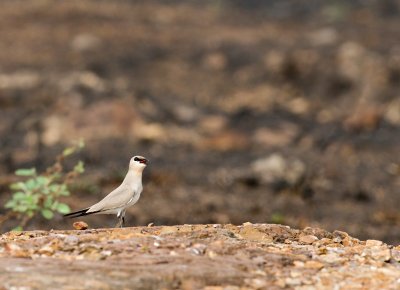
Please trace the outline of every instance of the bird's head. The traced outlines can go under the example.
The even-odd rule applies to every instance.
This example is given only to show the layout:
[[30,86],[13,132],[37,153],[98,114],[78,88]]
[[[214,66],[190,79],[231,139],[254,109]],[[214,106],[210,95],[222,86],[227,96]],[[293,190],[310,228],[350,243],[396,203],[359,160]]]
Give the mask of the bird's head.
[[143,169],[147,166],[148,162],[148,161],[145,157],[139,156],[135,156],[131,158],[129,166],[129,169],[139,171],[143,171]]

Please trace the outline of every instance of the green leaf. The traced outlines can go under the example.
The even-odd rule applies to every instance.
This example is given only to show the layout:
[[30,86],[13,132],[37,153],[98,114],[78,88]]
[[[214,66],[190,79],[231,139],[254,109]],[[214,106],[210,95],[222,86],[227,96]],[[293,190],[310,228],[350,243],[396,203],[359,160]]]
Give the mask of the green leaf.
[[58,184],[52,184],[48,186],[49,190],[54,193],[55,191],[56,193],[59,189],[60,185]]
[[32,204],[36,203],[34,201],[34,199],[32,195],[25,195],[23,199],[20,201],[22,202],[29,205]]
[[23,213],[28,209],[28,206],[24,204],[20,204],[16,205],[13,209],[15,211]]
[[26,198],[26,194],[22,192],[17,192],[13,194],[12,198],[15,200],[21,200]]
[[47,219],[52,219],[54,215],[52,211],[48,209],[42,209],[41,212],[42,216]]
[[36,179],[37,184],[41,185],[42,186],[47,185],[49,183],[49,179],[47,177],[43,176],[38,176]]
[[74,153],[75,151],[75,147],[68,147],[64,149],[63,153],[62,153],[64,157],[66,157]]
[[37,180],[31,179],[27,180],[25,183],[26,189],[31,191],[38,188],[39,186],[39,184],[35,181]]
[[31,168],[29,169],[19,169],[15,171],[15,174],[19,176],[34,176],[36,174],[36,170],[35,168]]
[[55,180],[59,179],[62,175],[60,173],[56,172],[54,173],[49,176],[48,176],[50,181],[49,183],[53,182]]
[[80,174],[84,172],[85,171],[84,167],[84,163],[81,161],[79,161],[75,166],[73,169],[73,171]]
[[29,207],[28,213],[30,211],[35,211],[39,209],[38,205],[34,204],[30,204]]
[[56,210],[59,203],[57,200],[55,201],[54,202],[51,206],[50,209],[52,210]]
[[61,184],[58,193],[59,196],[69,196],[70,194],[70,193],[67,186],[65,184]]
[[23,231],[23,230],[22,226],[18,226],[14,228],[13,227],[12,231]]
[[53,198],[52,196],[48,196],[45,201],[43,205],[45,208],[51,208],[51,207],[53,203]]
[[14,200],[10,200],[3,206],[6,208],[14,208],[16,205],[16,201]]
[[21,189],[20,184],[20,182],[16,183],[12,183],[10,186],[10,189],[15,191]]
[[45,195],[47,195],[51,192],[50,191],[49,187],[45,186],[46,187],[41,188],[41,193]]
[[33,203],[37,204],[39,201],[41,197],[41,195],[39,194],[34,194],[32,195]]
[[70,208],[67,204],[61,203],[59,203],[57,207],[57,211],[62,214],[66,214],[70,212]]
[[15,190],[13,191],[20,190],[24,190],[24,191],[26,190],[26,186],[25,183],[21,182],[19,182],[11,184],[10,189]]

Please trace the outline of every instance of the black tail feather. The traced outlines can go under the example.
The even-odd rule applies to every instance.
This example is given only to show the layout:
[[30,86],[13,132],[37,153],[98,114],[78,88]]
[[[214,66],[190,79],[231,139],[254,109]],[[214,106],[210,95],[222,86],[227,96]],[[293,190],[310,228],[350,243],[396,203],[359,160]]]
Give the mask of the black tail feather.
[[95,212],[91,212],[87,213],[87,212],[89,209],[90,208],[85,208],[85,209],[74,212],[67,214],[64,215],[64,217],[73,218],[77,217],[84,216],[92,214],[97,213],[97,211]]

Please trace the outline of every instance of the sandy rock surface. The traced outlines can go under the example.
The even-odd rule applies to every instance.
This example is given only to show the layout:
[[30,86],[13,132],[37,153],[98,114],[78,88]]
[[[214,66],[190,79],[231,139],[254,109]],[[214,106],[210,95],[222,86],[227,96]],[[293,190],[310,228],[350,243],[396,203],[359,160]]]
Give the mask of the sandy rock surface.
[[228,225],[190,225],[112,229],[91,229],[85,230],[8,232],[0,237],[0,289],[282,289],[398,289],[400,285],[400,247],[391,246],[376,240],[360,241],[343,232],[336,231],[332,233],[317,228],[293,229],[282,225],[246,223],[240,226]]

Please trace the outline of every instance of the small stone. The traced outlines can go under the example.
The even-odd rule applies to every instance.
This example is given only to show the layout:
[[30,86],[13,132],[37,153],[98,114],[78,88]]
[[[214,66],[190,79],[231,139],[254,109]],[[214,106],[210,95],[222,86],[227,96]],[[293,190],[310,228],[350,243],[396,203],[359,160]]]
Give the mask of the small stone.
[[305,268],[318,269],[318,270],[324,267],[324,264],[320,262],[316,261],[312,261],[314,260],[310,261],[306,261],[304,265]]
[[269,128],[265,127],[257,129],[254,134],[253,137],[254,142],[260,145],[265,146],[285,146],[291,143],[296,136],[298,134],[299,130],[296,125],[295,125],[289,123],[281,125],[279,128]]
[[55,250],[52,246],[51,244],[48,244],[44,246],[38,250],[38,254],[39,253],[43,255],[49,256],[53,255],[53,254]]
[[294,261],[293,264],[295,267],[304,267],[305,263],[302,261]]
[[178,256],[179,254],[175,251],[173,250],[169,252],[169,255],[172,256]]
[[328,245],[332,243],[333,241],[331,239],[327,238],[323,238],[319,240],[316,244],[318,246],[324,245]]
[[223,53],[217,52],[213,52],[206,55],[203,60],[203,64],[208,68],[216,71],[224,69],[227,65],[228,62],[226,57]]
[[279,279],[277,280],[276,280],[274,284],[278,287],[283,288],[287,287],[286,286],[286,283],[284,279]]
[[371,241],[364,249],[361,255],[369,258],[376,261],[386,262],[390,260],[391,258],[391,250],[385,245],[379,246],[379,242],[383,244],[382,242],[373,240],[369,240],[366,242]]
[[140,121],[138,121],[134,123],[132,132],[135,137],[140,140],[149,141],[155,141],[162,142],[166,140],[167,138],[167,131],[165,127],[161,124],[159,123],[147,123]]
[[73,235],[67,235],[69,236],[65,237],[64,242],[66,244],[70,244],[74,245],[78,243],[79,242],[79,238],[77,236]]
[[257,278],[253,279],[245,279],[245,283],[254,289],[265,289],[266,285],[267,287],[267,282],[265,280]]
[[394,101],[388,104],[388,105],[385,112],[384,118],[387,122],[392,124],[395,126],[399,126],[400,124],[400,99],[398,96],[397,99]]
[[218,255],[215,251],[209,250],[211,251],[207,251],[208,256],[212,259],[216,258]]
[[338,68],[340,75],[351,80],[352,81],[356,82],[362,78],[364,72],[363,68],[364,68],[361,64],[365,63],[366,56],[368,51],[362,45],[357,42],[349,41],[342,43],[337,52],[338,64]]
[[331,45],[335,43],[338,40],[339,36],[337,30],[331,27],[325,27],[311,32],[308,36],[309,41],[314,45],[319,46]]
[[199,115],[199,112],[195,107],[183,105],[174,105],[172,109],[173,114],[176,119],[182,122],[192,122],[198,119]]
[[380,122],[382,118],[382,111],[377,107],[370,107],[366,108],[359,108],[352,112],[350,116],[344,121],[343,125],[346,130],[351,131],[370,131],[376,129]]
[[342,231],[336,230],[333,233],[334,237],[339,237],[340,239],[344,239],[349,237],[348,233]]
[[397,176],[395,175],[400,175],[400,164],[392,163],[390,163],[386,168],[386,170],[389,174],[393,175]]
[[112,255],[112,251],[108,250],[103,250],[105,251],[101,251],[100,253],[103,257],[107,257]]
[[244,133],[237,131],[230,130],[226,130],[218,134],[209,137],[205,137],[201,142],[195,142],[199,149],[206,150],[216,150],[222,152],[232,150],[237,150],[244,149],[250,146],[250,142],[248,137]]
[[299,237],[299,242],[306,244],[312,244],[317,241],[318,241],[318,238],[316,236],[312,235],[305,235],[307,236],[303,236]]
[[285,280],[285,284],[292,286],[296,286],[302,284],[302,282],[300,278],[286,278]]
[[391,250],[391,255],[392,259],[398,262],[400,262],[400,246],[398,246],[392,249]]
[[302,275],[302,272],[294,270],[292,271],[290,271],[290,277],[293,278],[298,278],[302,277],[303,273]]
[[286,107],[292,112],[296,114],[302,115],[306,114],[310,111],[311,105],[311,104],[308,100],[304,98],[298,97],[286,103]]
[[18,257],[22,258],[29,257],[29,253],[18,245],[14,243],[8,243],[4,245],[5,252],[10,255],[14,257]]
[[326,263],[333,264],[339,263],[339,264],[344,262],[346,259],[342,257],[341,258],[338,254],[332,253],[326,253],[328,254],[320,255],[318,258],[318,260],[320,260]]
[[305,164],[301,161],[297,159],[293,160],[286,160],[280,153],[276,153],[271,155],[264,158],[259,159],[253,162],[251,166],[254,173],[257,176],[265,183],[271,183],[283,180],[290,184],[296,184],[304,176],[306,169]]
[[89,225],[88,227],[88,224],[82,221],[77,221],[79,222],[74,222],[73,225],[74,229],[77,230],[84,230],[88,229]]
[[195,244],[191,247],[186,249],[186,250],[195,255],[202,255],[204,254],[207,247],[206,245],[198,243]]
[[47,146],[51,146],[57,143],[61,140],[63,131],[62,128],[62,119],[58,116],[54,115],[46,118],[42,121],[42,125],[44,129],[43,133],[41,137],[41,142],[42,142]]
[[160,231],[159,234],[160,235],[166,235],[171,234],[177,232],[178,229],[176,227],[170,226],[163,226]]
[[40,84],[41,82],[40,76],[41,75],[36,72],[30,71],[17,71],[16,73],[10,74],[0,74],[0,89],[3,90],[13,90],[11,89],[20,90],[28,90],[34,88]]
[[353,243],[351,239],[345,238],[347,239],[342,240],[342,242],[343,246],[348,247],[353,245]]
[[74,37],[71,43],[71,46],[74,50],[79,51],[87,51],[92,50],[96,48],[100,45],[101,41],[100,40],[97,36],[90,34],[85,34],[79,34]]
[[366,242],[366,246],[369,247],[378,246],[382,246],[383,244],[383,242],[378,240],[367,240]]
[[206,116],[201,119],[199,123],[199,127],[202,131],[206,133],[213,134],[220,132],[224,129],[225,129],[228,123],[228,119],[225,117],[221,115],[209,115],[211,116]]

